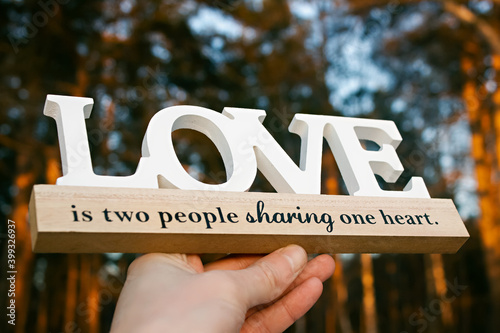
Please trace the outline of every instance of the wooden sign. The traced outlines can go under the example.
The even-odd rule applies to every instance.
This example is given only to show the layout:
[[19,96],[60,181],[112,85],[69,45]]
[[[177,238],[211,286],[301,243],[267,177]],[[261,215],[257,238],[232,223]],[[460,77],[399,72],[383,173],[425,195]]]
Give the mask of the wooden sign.
[[[92,100],[87,98],[48,95],[44,113],[57,121],[64,177],[59,178],[56,185],[35,185],[30,203],[30,219],[34,252],[161,252],[202,253],[266,253],[291,243],[302,245],[308,252],[455,253],[469,236],[452,201],[445,199],[431,199],[422,179],[414,176],[403,191],[385,191],[380,188],[374,175],[380,175],[386,182],[395,182],[403,170],[395,149],[402,140],[393,121],[296,114],[289,130],[302,138],[300,167],[296,165],[262,125],[266,113],[262,110],[226,108],[222,114],[208,109],[189,106],[175,106],[159,111],[151,120],[143,141],[142,156],[135,174],[127,177],[98,176],[93,173],[84,119],[90,116]],[[190,128],[203,133],[214,142],[222,156],[228,179],[224,184],[210,185],[199,182],[187,173],[178,160],[173,147],[171,132],[181,128]],[[320,195],[321,163],[323,138],[328,142],[351,196]],[[258,168],[279,193],[246,193],[256,176]],[[379,151],[366,151],[359,140],[372,140],[380,146]]]
[[468,234],[451,200],[447,199],[414,199],[266,193],[243,193],[157,189],[138,189],[44,185],[35,185],[30,204],[34,252],[134,252],[229,253],[267,253],[291,243],[299,244],[312,253],[383,253],[455,253],[468,238]]

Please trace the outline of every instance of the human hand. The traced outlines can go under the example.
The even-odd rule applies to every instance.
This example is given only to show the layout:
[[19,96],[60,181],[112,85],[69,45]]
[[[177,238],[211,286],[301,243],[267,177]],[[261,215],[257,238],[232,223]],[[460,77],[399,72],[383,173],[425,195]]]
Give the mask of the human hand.
[[129,267],[127,279],[121,294],[115,312],[111,332],[241,332],[282,332],[310,309],[320,296],[323,288],[322,282],[333,274],[334,262],[331,256],[321,255],[308,262],[306,252],[298,245],[290,245],[265,256],[257,255],[230,256],[204,266],[198,255],[170,254],[147,254],[135,260]]

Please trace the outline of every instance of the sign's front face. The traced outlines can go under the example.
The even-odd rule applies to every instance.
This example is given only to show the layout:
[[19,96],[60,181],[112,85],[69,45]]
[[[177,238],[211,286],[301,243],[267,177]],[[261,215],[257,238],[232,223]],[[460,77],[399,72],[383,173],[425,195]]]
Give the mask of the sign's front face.
[[[159,111],[151,120],[143,140],[142,155],[135,174],[127,177],[98,176],[93,173],[85,123],[91,112],[92,100],[88,98],[48,95],[44,113],[57,121],[63,172],[56,184],[68,186],[35,186],[30,206],[34,250],[48,252],[267,252],[290,243],[302,244],[309,252],[455,252],[468,239],[468,234],[451,200],[431,199],[422,179],[414,176],[402,191],[385,191],[379,187],[375,174],[392,184],[404,170],[395,150],[402,139],[394,123],[390,121],[300,114],[296,114],[290,126],[290,131],[300,136],[302,142],[300,167],[293,162],[262,124],[266,114],[264,110],[225,108],[222,114],[205,108],[190,106],[175,106]],[[171,132],[181,128],[193,129],[206,135],[218,148],[225,165],[227,180],[224,184],[208,185],[193,178],[184,170],[175,153]],[[322,146],[324,138],[329,143],[350,194],[359,197],[320,196]],[[228,193],[248,191],[255,178],[258,168],[279,193]],[[371,140],[381,147],[378,151],[366,151],[359,140]]]

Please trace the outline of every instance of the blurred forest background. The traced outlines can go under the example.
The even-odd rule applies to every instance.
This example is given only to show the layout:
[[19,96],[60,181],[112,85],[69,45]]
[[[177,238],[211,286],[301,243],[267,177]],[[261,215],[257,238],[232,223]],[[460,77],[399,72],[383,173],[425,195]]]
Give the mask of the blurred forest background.
[[[298,162],[299,140],[286,129],[295,113],[338,115],[395,120],[404,140],[398,150],[406,171],[394,188],[399,189],[412,175],[424,177],[432,197],[453,199],[472,237],[456,255],[336,254],[337,268],[333,279],[327,280],[321,301],[286,332],[497,332],[500,325],[500,105],[500,0],[413,2],[394,0],[242,0],[228,1],[206,0],[86,0],[0,0],[0,217],[1,223],[0,332],[108,332],[113,312],[129,264],[135,254],[32,254],[27,218],[28,202],[33,183],[54,183],[61,174],[56,122],[41,113],[47,93],[91,97],[95,102],[91,118],[86,121],[96,174],[126,175],[134,172],[140,156],[140,145],[149,120],[159,109],[178,104],[192,104],[220,111],[226,106],[266,109],[265,125],[289,154]],[[223,182],[225,175],[220,155],[202,135],[187,130],[173,132],[179,158],[193,176],[206,182]],[[16,327],[7,324],[6,241],[7,219],[15,220],[17,229]],[[322,193],[347,194],[330,151],[325,149]],[[273,191],[263,177],[258,178],[252,191]]]

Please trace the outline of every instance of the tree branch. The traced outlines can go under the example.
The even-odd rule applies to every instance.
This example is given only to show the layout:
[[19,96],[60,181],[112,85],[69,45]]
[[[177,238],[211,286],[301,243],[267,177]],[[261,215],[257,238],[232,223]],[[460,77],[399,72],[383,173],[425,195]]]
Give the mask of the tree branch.
[[444,10],[450,13],[455,16],[460,20],[465,23],[475,26],[478,31],[487,42],[491,48],[494,53],[500,55],[500,36],[498,32],[487,22],[479,17],[465,6],[460,4],[455,3],[450,1],[444,1],[443,6]]

